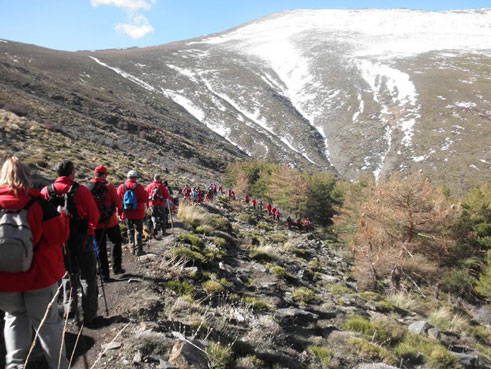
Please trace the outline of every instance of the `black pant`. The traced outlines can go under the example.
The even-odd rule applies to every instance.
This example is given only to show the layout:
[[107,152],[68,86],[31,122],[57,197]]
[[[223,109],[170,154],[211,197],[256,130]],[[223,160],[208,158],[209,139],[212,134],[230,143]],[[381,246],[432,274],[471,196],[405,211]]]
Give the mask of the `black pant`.
[[96,229],[96,238],[101,266],[101,271],[103,276],[109,277],[109,268],[107,248],[107,237],[112,242],[111,253],[111,259],[113,272],[116,272],[122,269],[122,238],[120,229],[119,224],[117,224],[111,228],[101,229]]
[[[138,254],[143,252],[143,219],[127,219],[128,231],[128,235],[129,241],[133,248],[133,252]],[[136,234],[136,240],[135,237],[135,232]]]
[[[65,267],[70,276],[63,278],[63,301],[66,312],[75,312],[77,308],[78,300],[77,288],[81,286],[82,294],[82,305],[84,316],[84,321],[89,322],[97,315],[98,303],[98,291],[96,269],[96,260],[94,247],[91,239],[87,234],[76,238],[72,237],[66,244],[66,253],[64,259]],[[71,299],[69,298],[71,289]]]

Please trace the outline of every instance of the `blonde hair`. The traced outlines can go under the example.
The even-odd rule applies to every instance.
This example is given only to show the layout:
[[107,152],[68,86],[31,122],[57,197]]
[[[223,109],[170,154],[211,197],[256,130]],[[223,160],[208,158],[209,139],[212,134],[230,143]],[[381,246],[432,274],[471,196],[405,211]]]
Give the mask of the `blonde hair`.
[[13,156],[6,159],[2,166],[0,170],[0,186],[6,186],[14,189],[16,194],[19,190],[23,190],[27,192],[31,185],[31,175],[29,167],[24,165],[17,157]]

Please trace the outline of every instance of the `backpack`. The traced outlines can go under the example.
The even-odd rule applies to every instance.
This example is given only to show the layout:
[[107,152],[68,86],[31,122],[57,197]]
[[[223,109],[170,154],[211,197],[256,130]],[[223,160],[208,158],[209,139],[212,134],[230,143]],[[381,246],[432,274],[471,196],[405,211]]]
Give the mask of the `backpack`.
[[14,273],[27,271],[31,266],[34,252],[38,246],[37,244],[33,249],[33,244],[32,233],[27,218],[29,208],[35,202],[35,198],[32,198],[23,209],[5,209],[0,206],[0,271]]
[[163,196],[161,190],[158,186],[154,186],[156,187],[153,187],[151,196],[150,197],[151,200],[154,201],[163,200]]
[[67,193],[59,193],[54,189],[54,184],[48,185],[48,196],[47,201],[55,207],[55,210],[59,206],[65,207],[67,209],[70,220],[70,234],[69,241],[71,241],[81,237],[82,235],[86,235],[88,230],[88,219],[81,219],[78,213],[74,198],[78,190],[79,186],[78,182],[74,182]]
[[136,185],[135,187],[130,189],[124,183],[125,194],[124,192],[123,202],[124,210],[136,210],[138,205],[135,194],[134,190],[136,189]]
[[99,211],[100,215],[99,223],[103,223],[107,222],[111,218],[115,211],[115,209],[109,197],[109,191],[107,190],[106,183],[97,181],[99,182],[90,182],[87,186],[91,192],[93,196]]

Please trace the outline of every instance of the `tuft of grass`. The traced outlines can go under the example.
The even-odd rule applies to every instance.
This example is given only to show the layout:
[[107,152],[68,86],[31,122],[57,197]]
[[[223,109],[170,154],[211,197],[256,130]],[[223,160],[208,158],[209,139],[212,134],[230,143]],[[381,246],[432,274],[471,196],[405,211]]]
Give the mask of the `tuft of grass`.
[[234,360],[232,355],[232,351],[230,346],[221,345],[220,343],[211,343],[206,349],[211,366],[214,369],[226,369],[230,368],[233,364]]
[[461,368],[456,357],[449,352],[445,347],[440,344],[438,340],[430,338],[417,334],[409,332],[406,335],[403,341],[398,344],[394,349],[395,355],[411,364],[420,364],[424,361],[430,369],[456,368],[454,369]]
[[287,237],[283,234],[277,233],[270,235],[271,240],[276,243],[284,243],[287,239]]
[[268,262],[274,260],[273,251],[270,247],[265,246],[261,246],[259,247],[253,248],[250,252],[249,256],[253,259],[257,261],[264,262]]
[[443,331],[458,333],[469,330],[469,323],[467,319],[463,317],[458,314],[454,314],[450,309],[446,307],[441,308],[432,312],[428,318],[429,323],[433,325],[437,328]]
[[381,318],[370,321],[360,316],[353,316],[346,321],[344,326],[346,330],[357,332],[364,334],[367,339],[374,340],[379,343],[384,344],[388,343],[391,344],[401,341],[406,335],[406,329],[395,321],[387,318]]
[[224,291],[224,288],[222,284],[216,281],[210,280],[203,283],[202,286],[206,293],[210,295],[214,294],[218,294]]
[[272,229],[270,225],[271,224],[269,224],[265,222],[259,222],[256,226],[256,228],[267,231],[270,231]]
[[210,234],[213,230],[209,225],[201,225],[197,227],[196,228],[196,232],[199,233],[206,235]]
[[395,359],[391,353],[384,348],[363,338],[351,337],[348,342],[355,352],[359,353],[363,356],[371,360],[381,361],[388,364],[395,364]]
[[320,346],[319,346],[312,345],[308,347],[308,351],[320,362],[321,366],[323,369],[327,369],[328,368],[333,355],[333,350]]
[[188,296],[192,296],[194,292],[194,288],[193,285],[186,281],[181,282],[177,281],[168,281],[165,283],[165,287],[177,293],[178,295],[183,296],[187,295]]
[[392,305],[404,310],[410,310],[410,309],[415,307],[417,304],[416,300],[409,294],[404,292],[398,292],[398,293],[390,295],[387,297],[387,301],[392,304]]
[[273,310],[273,307],[265,301],[263,300],[258,299],[254,297],[249,296],[245,296],[243,299],[244,303],[250,306],[255,311],[262,312],[269,311]]
[[293,299],[297,302],[303,304],[315,303],[319,301],[319,299],[315,292],[305,287],[298,287],[300,288],[295,289],[292,294]]
[[225,239],[221,237],[214,237],[213,239],[213,243],[217,246],[223,248],[227,247],[228,245],[228,241]]
[[382,296],[378,293],[370,291],[363,291],[365,292],[361,292],[359,295],[366,300],[371,301],[376,301],[374,302],[380,301],[382,300]]
[[178,257],[182,257],[195,261],[199,261],[204,263],[206,261],[205,256],[200,253],[191,250],[185,247],[179,247],[181,248],[176,248],[172,249],[172,252],[174,256]]
[[204,246],[204,242],[196,235],[191,233],[181,233],[179,237],[180,241],[183,242],[187,243],[199,249],[203,247]]
[[353,291],[349,288],[343,285],[337,284],[336,285],[332,285],[330,288],[330,292],[334,295],[341,295],[353,293]]
[[280,266],[275,266],[270,269],[271,273],[272,273],[279,277],[280,278],[285,278],[287,274],[286,269]]

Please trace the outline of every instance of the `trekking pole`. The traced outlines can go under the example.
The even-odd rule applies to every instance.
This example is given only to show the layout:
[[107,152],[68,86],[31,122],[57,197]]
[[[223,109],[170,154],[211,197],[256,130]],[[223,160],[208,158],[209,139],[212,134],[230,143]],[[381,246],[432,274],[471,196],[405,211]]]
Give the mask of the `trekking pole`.
[[166,201],[169,214],[170,214],[171,226],[172,230],[173,228],[173,219],[172,212],[170,206],[169,201]]
[[101,289],[102,289],[105,306],[107,316],[109,316],[109,311],[106,296],[105,292],[104,283],[102,275],[102,269],[98,251],[97,243],[95,238],[94,236],[92,237],[93,241],[94,249],[96,254],[96,258],[98,263],[99,269],[99,275],[101,283]]

